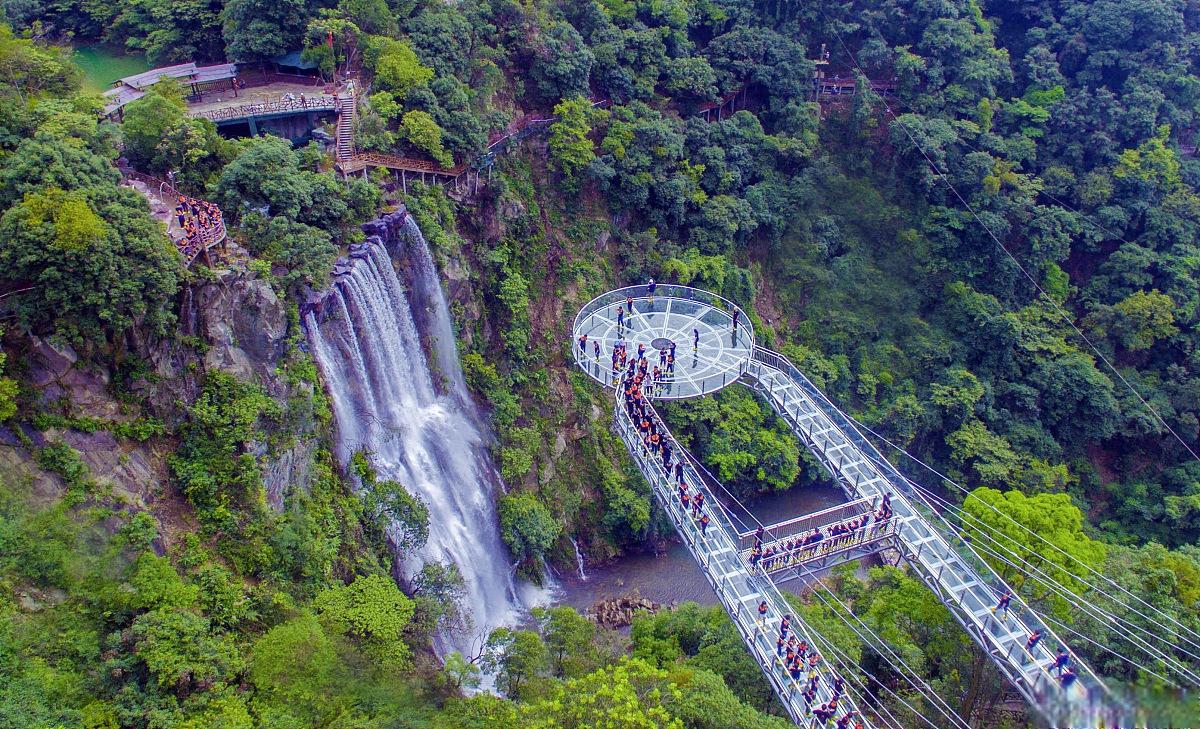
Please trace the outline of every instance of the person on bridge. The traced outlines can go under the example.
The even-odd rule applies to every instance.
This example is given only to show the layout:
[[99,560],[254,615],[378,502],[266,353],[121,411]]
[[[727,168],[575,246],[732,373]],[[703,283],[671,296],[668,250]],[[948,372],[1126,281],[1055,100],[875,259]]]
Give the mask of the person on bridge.
[[740,310],[735,308],[733,312],[732,319],[732,327],[735,332],[738,327],[740,315]]
[[1060,675],[1059,679],[1064,689],[1068,689],[1075,683],[1078,678],[1078,676],[1074,668],[1068,666]]
[[668,379],[673,378],[675,366],[675,359],[674,354],[669,354],[667,358],[666,365],[666,372]]
[[1040,629],[1035,629],[1029,636],[1025,647],[1026,651],[1032,652],[1036,648],[1042,637],[1042,633]]
[[836,729],[851,729],[856,726],[861,726],[861,723],[856,721],[855,719],[858,715],[858,711],[851,711],[839,719],[836,725]]
[[682,484],[684,481],[684,464],[682,458],[675,463],[675,475],[678,482]]
[[645,360],[645,343],[639,343],[637,353],[637,358],[639,362]]
[[1003,610],[1003,619],[1007,620],[1009,614],[1010,604],[1013,597],[1011,591],[1006,591],[1001,597],[996,606],[990,611],[994,614],[996,614]]
[[694,508],[697,512],[703,507],[703,503],[705,498],[703,492],[697,492],[694,502]]
[[702,535],[706,535],[706,529],[710,523],[710,519],[707,513],[702,513],[700,517],[700,524]]
[[627,296],[626,301],[626,305],[628,312],[632,317],[634,310],[634,300],[632,296]]
[[693,351],[696,352],[698,351],[698,347],[700,335],[698,328],[693,328]]
[[657,284],[653,278],[650,278],[647,285],[647,293],[650,300],[652,302],[656,290]]
[[624,323],[625,313],[623,307],[618,306],[617,311],[617,315],[618,331],[620,332],[624,327]]
[[798,682],[802,679],[803,673],[803,663],[798,658],[790,662],[787,666],[787,670],[792,680]]
[[585,332],[585,334],[581,334],[578,340],[581,353],[586,356],[587,350],[587,346],[588,336]]
[[777,641],[777,656],[783,657],[786,644],[786,640],[781,634]]
[[1067,667],[1070,661],[1070,655],[1060,646],[1057,650],[1051,666],[1061,678],[1063,672]]
[[597,362],[600,360],[601,352],[602,354],[601,347],[599,340],[593,340],[593,346],[594,356]]
[[758,606],[759,622],[760,627],[764,626],[767,615],[769,610],[767,601],[763,600]]
[[789,629],[792,616],[790,614],[785,614],[781,620],[780,629],[780,637],[786,640]]
[[832,682],[833,694],[834,698],[839,698],[844,692],[844,688],[845,682],[840,675],[835,675]]
[[811,708],[813,703],[816,699],[816,687],[810,684],[803,689],[802,696],[806,705],[806,716],[811,716],[812,712]]
[[831,701],[816,708],[813,712],[816,719],[823,725],[828,726],[836,714],[837,710],[836,699]]

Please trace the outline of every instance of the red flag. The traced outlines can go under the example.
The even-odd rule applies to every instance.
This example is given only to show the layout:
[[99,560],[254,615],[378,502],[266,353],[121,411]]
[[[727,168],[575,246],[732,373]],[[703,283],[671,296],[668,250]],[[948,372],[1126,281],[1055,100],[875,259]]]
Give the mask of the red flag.
[[334,41],[332,31],[330,30],[327,35],[327,44],[332,51],[334,45]]

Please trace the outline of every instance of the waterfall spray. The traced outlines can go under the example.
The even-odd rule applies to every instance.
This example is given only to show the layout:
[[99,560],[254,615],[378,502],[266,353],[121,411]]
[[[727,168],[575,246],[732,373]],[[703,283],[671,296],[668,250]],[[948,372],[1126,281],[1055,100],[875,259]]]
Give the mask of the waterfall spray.
[[[492,490],[500,482],[487,450],[488,435],[465,387],[448,310],[425,240],[417,227],[389,215],[375,228],[395,242],[401,237],[416,280],[407,296],[382,238],[375,237],[355,248],[328,293],[304,317],[311,348],[329,389],[338,428],[337,455],[344,466],[358,448],[366,450],[380,480],[396,481],[429,505],[429,540],[417,553],[402,555],[404,572],[411,575],[428,561],[454,561],[465,581],[464,607],[471,615],[475,636],[515,621],[537,595],[509,573],[508,552],[500,540]],[[438,638],[438,651],[468,650],[472,634]],[[442,386],[436,387],[422,345],[422,333],[432,343]],[[417,320],[423,322],[427,331],[418,330]]]

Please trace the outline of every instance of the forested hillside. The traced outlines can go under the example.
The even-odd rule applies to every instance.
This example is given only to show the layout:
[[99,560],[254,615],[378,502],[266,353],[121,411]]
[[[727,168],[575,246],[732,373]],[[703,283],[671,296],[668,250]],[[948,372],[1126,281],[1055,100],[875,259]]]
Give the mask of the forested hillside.
[[[434,652],[439,634],[473,629],[454,564],[402,569],[428,536],[428,510],[399,483],[378,479],[365,458],[339,468],[329,396],[304,338],[304,303],[329,285],[335,260],[364,238],[359,225],[403,204],[429,241],[451,303],[465,377],[494,428],[500,532],[522,577],[548,583],[547,565],[575,565],[574,541],[592,563],[661,547],[674,533],[610,427],[610,398],[571,365],[571,319],[582,304],[608,289],[654,279],[714,290],[749,311],[759,343],[784,353],[868,430],[905,474],[1019,542],[1020,556],[1059,578],[1070,592],[1051,595],[994,559],[994,567],[1079,642],[1070,648],[1165,725],[1197,723],[1195,656],[1179,639],[1163,655],[1131,662],[1127,629],[1071,608],[1113,597],[1088,585],[1101,576],[1147,607],[1130,624],[1176,636],[1200,629],[1200,186],[1196,117],[1200,107],[1200,16],[1192,4],[1167,0],[962,1],[492,0],[456,4],[422,0],[0,1],[0,727],[590,727],[786,727],[770,688],[722,611],[688,605],[637,618],[628,636],[591,623],[567,606],[535,610],[526,623],[478,635],[475,655]],[[330,151],[269,136],[228,140],[211,121],[191,116],[179,85],[161,82],[110,120],[71,60],[71,45],[106,43],[158,64],[231,61],[253,69],[296,49],[329,81],[355,81],[357,150],[425,160],[443,170],[486,163],[478,190],[463,194],[379,170],[345,179]],[[1029,726],[1035,719],[934,595],[902,568],[832,573],[826,585],[973,726]],[[666,408],[672,428],[739,499],[812,486],[830,477],[761,399],[739,388]],[[117,160],[220,206],[231,237],[225,256],[187,264]],[[953,727],[824,602],[806,596],[795,605],[880,683],[876,704]],[[484,159],[489,142],[551,114],[555,121]],[[813,74],[855,82],[855,94],[813,94]]]

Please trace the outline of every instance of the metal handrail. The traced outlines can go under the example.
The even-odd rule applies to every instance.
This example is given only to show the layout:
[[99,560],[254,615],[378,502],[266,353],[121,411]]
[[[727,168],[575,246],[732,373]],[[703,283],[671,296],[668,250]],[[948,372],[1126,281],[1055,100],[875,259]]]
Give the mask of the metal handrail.
[[[748,334],[750,341],[753,342],[753,327],[744,309],[728,299],[716,294],[684,285],[657,283],[654,297],[677,298],[705,304],[730,312],[735,310],[741,312],[742,326]],[[647,284],[624,287],[609,291],[594,298],[582,307],[573,322],[573,332],[578,330],[583,317],[618,302],[624,303],[627,298],[644,298],[648,293]]]
[[[886,520],[876,521],[846,534],[833,537],[825,537],[821,541],[802,545],[776,553],[769,557],[764,557],[759,564],[759,569],[766,574],[793,568],[815,559],[825,558],[846,552],[866,545],[884,541],[895,535],[898,529],[899,517],[893,517]],[[786,540],[781,539],[776,542],[764,545],[764,548],[776,546]]]
[[[709,394],[735,382],[744,374],[749,366],[755,346],[753,327],[743,309],[728,299],[699,289],[675,284],[658,284],[653,298],[657,300],[675,299],[704,305],[724,313],[741,312],[739,327],[734,334],[736,347],[745,347],[746,355],[735,367],[730,364],[726,369],[690,383],[699,387],[699,392],[662,392],[651,395],[657,399],[679,399]],[[644,302],[649,299],[647,285],[640,285],[616,289],[596,297],[583,306],[575,318],[571,333],[576,336],[583,331],[588,318],[609,307],[617,304],[624,306],[627,299],[632,298],[636,302]],[[578,365],[588,374],[606,387],[613,387],[619,377],[572,346],[573,357]]]
[[[829,419],[840,434],[866,456],[866,465],[892,487],[898,496],[893,506],[898,516],[906,505],[914,513],[919,514],[929,531],[953,557],[959,559],[967,569],[972,571],[989,592],[993,604],[999,594],[1011,592],[1016,599],[1010,614],[1025,631],[1040,630],[1043,636],[1043,646],[1056,642],[1066,645],[1032,609],[1002,580],[991,566],[968,544],[942,523],[940,515],[898,470],[862,434],[850,419],[838,408],[797,368],[784,355],[764,347],[755,347],[754,360],[776,370],[793,381],[819,411]],[[1105,699],[1116,701],[1108,687],[1086,664],[1076,661],[1080,685],[1089,705]],[[1061,688],[1047,667],[1038,662],[1036,656],[1031,656],[1039,669],[1032,685],[1032,691],[1042,697]],[[1031,698],[1040,710],[1051,715],[1056,712],[1041,701]],[[1068,721],[1079,717],[1059,717]],[[1112,707],[1122,712],[1127,707]],[[919,560],[919,553],[913,557]]]
[[[733,589],[732,583],[725,584],[708,569],[711,559],[708,550],[710,541],[725,549],[733,548],[736,534],[731,517],[724,506],[708,488],[696,467],[693,456],[674,438],[661,416],[657,416],[665,441],[675,443],[675,451],[684,461],[685,480],[693,489],[706,492],[705,507],[710,509],[709,536],[697,529],[669,488],[671,474],[662,469],[660,460],[645,452],[635,425],[618,397],[614,405],[614,425],[653,491],[723,604],[750,649],[763,649],[759,637],[765,637],[764,627],[755,623],[757,616],[742,602],[728,598],[727,591]],[[795,612],[771,579],[756,577],[741,566],[750,583],[771,606],[775,615],[792,613],[794,630],[812,647],[820,644],[812,637],[818,634]],[[802,683],[779,675],[768,645],[769,662],[759,665],[795,722],[799,724],[805,721],[794,699],[800,692]],[[818,673],[818,698],[827,700],[834,695],[827,670]],[[852,710],[856,707],[848,695],[843,695],[842,705]]]

